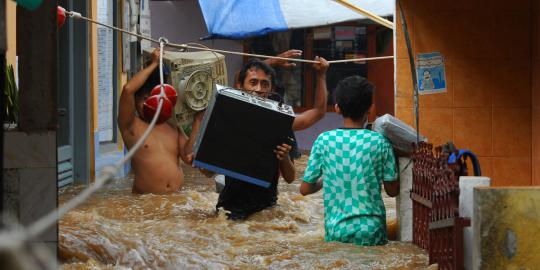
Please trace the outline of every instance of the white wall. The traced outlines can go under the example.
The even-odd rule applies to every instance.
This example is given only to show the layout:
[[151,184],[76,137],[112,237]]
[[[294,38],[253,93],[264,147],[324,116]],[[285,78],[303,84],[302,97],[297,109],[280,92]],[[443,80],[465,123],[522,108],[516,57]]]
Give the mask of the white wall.
[[318,136],[320,134],[326,131],[332,130],[343,126],[343,120],[341,116],[333,112],[327,112],[323,118],[313,126],[305,130],[300,131],[296,131],[295,134],[298,144],[299,150],[311,150],[312,145]]
[[[161,37],[166,37],[170,42],[177,43],[198,42],[212,48],[242,52],[243,48],[242,41],[228,40],[215,40],[199,41],[199,39],[208,35],[206,26],[198,1],[194,0],[185,0],[181,1],[150,1],[151,17],[151,26],[152,36],[156,38]],[[234,73],[242,68],[242,57],[234,55],[226,55],[226,60],[229,84],[232,85]]]

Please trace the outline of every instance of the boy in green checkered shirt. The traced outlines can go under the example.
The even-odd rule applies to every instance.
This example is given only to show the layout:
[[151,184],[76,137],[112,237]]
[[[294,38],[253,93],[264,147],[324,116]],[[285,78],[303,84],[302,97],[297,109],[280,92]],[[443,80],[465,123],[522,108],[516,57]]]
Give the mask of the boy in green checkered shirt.
[[[323,194],[325,213],[325,240],[352,243],[366,246],[387,244],[386,220],[386,214],[381,192],[381,184],[389,196],[396,196],[399,192],[399,184],[395,159],[392,147],[383,135],[364,128],[372,102],[374,86],[364,78],[359,76],[351,76],[340,81],[336,89],[336,112],[343,116],[343,127],[320,134],[313,145],[307,166],[300,189],[301,195],[308,195],[316,192],[323,188]],[[322,182],[317,180],[322,176]]]

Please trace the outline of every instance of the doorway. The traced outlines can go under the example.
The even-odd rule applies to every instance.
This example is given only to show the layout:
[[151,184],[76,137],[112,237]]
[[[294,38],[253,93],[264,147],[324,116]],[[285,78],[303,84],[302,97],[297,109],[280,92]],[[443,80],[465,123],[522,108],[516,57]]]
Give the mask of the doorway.
[[[62,28],[58,28],[58,93],[57,97],[58,111],[57,153],[58,167],[58,188],[74,183],[88,183],[90,173],[89,158],[89,80],[88,57],[89,53],[88,44],[88,27],[86,22],[68,19]],[[88,15],[88,2],[79,0],[60,0],[58,4],[68,10],[75,10],[84,16]]]

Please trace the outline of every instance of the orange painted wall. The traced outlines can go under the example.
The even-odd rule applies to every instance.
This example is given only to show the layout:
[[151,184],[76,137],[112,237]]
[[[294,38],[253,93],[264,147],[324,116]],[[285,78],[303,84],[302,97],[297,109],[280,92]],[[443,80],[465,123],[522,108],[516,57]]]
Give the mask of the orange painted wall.
[[[377,117],[386,114],[394,115],[394,82],[393,78],[394,74],[393,60],[383,60],[381,61],[368,61],[368,72],[367,77],[376,87],[374,94],[374,109],[370,116],[370,121],[374,120]],[[393,40],[390,41],[388,45],[382,53],[378,55],[376,52],[376,35],[377,27],[373,26],[368,26],[368,57],[385,56],[393,55]]]
[[532,24],[532,33],[531,37],[532,41],[532,100],[532,139],[533,137],[532,146],[532,156],[533,180],[532,178],[533,185],[540,185],[540,4],[536,1],[532,1],[533,5],[531,18]]
[[[470,0],[442,0],[438,1],[416,0],[402,1],[404,7],[412,43],[414,54],[440,51],[446,58],[447,93],[420,96],[420,130],[436,146],[451,140],[460,148],[468,148],[477,154],[480,158],[483,174],[492,178],[492,183],[497,186],[512,185],[531,185],[533,166],[533,125],[538,131],[534,137],[540,136],[540,127],[534,123],[540,120],[540,96],[537,103],[531,102],[533,85],[532,73],[538,74],[538,64],[533,71],[532,58],[532,34],[535,28],[533,23],[532,0],[518,0],[511,2],[500,0],[492,1]],[[396,31],[397,40],[396,51],[397,65],[396,116],[413,126],[412,89],[411,76],[405,42],[398,11]],[[534,151],[538,156],[535,160],[535,179],[540,179],[540,151]],[[534,148],[540,150],[540,146],[536,143]],[[535,85],[538,90],[538,80]],[[533,108],[535,112],[533,121]]]

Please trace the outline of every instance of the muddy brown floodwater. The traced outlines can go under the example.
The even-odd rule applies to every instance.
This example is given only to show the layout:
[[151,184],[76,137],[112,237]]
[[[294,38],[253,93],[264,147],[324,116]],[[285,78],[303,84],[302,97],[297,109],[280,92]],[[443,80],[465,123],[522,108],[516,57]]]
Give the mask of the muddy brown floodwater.
[[[280,182],[278,205],[255,214],[246,221],[228,221],[224,214],[215,214],[215,205],[218,197],[213,180],[207,178],[195,170],[185,167],[186,185],[180,193],[168,195],[136,195],[131,193],[132,178],[117,179],[101,191],[95,194],[85,203],[66,214],[59,222],[59,253],[64,269],[243,269],[426,269],[428,261],[426,253],[412,244],[391,241],[388,245],[377,247],[361,247],[350,244],[324,242],[323,213],[323,203],[321,193],[306,197],[301,196],[298,191],[301,176],[307,160],[304,155],[296,164],[298,178],[293,185]],[[70,187],[60,192],[60,204],[76,195],[83,187]],[[385,198],[389,223],[395,222],[395,198]]]

